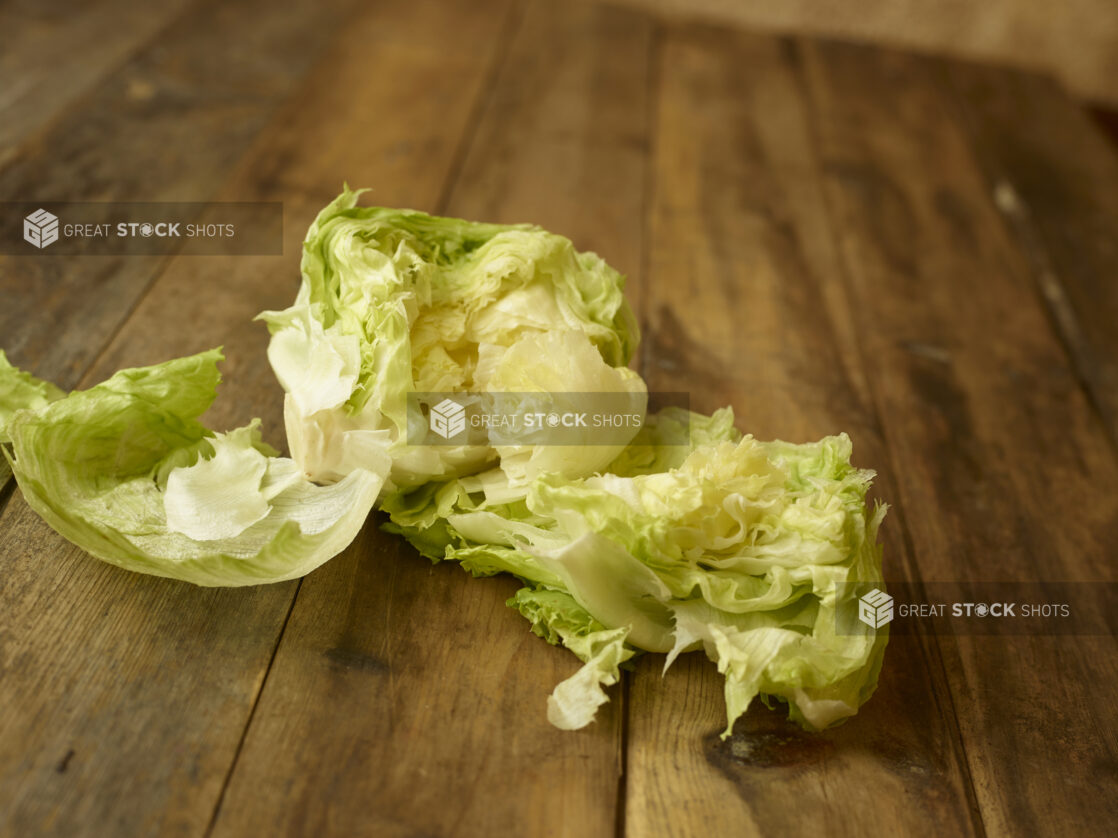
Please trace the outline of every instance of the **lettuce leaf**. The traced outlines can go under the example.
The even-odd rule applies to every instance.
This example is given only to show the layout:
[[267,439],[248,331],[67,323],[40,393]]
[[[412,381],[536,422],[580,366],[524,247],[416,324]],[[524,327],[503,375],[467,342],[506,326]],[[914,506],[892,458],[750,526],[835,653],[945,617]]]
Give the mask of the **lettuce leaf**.
[[[52,383],[38,379],[10,363],[4,351],[0,349],[0,445],[11,441],[7,430],[16,412],[20,410],[37,410],[63,397],[65,393]],[[0,463],[0,486],[4,485],[11,476],[11,470],[5,458]]]
[[595,619],[568,594],[558,590],[524,587],[508,603],[531,622],[533,632],[553,644],[561,643],[585,663],[577,672],[556,687],[548,701],[548,719],[556,727],[567,730],[583,728],[593,720],[597,708],[609,699],[603,687],[617,683],[620,677],[619,666],[636,653],[627,643],[629,628],[607,629]]
[[65,393],[53,384],[39,379],[11,364],[3,350],[0,350],[0,443],[11,441],[7,429],[15,413],[24,409],[37,410],[63,397]]
[[280,457],[260,440],[258,423],[216,436],[197,420],[215,398],[221,352],[213,350],[149,367],[123,370],[98,386],[15,414],[8,427],[12,452],[4,451],[26,500],[55,530],[94,556],[126,569],[208,585],[234,586],[282,581],[305,575],[345,548],[358,533],[375,501],[389,465],[386,458],[377,470],[359,469],[334,485],[322,487],[309,483],[292,460]]

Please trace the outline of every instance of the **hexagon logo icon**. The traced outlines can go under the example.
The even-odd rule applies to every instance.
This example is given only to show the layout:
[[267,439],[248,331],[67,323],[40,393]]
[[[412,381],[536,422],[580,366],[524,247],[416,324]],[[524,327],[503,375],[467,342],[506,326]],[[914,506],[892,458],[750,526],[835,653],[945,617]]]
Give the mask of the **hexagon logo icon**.
[[58,228],[59,222],[57,216],[41,208],[24,218],[23,237],[27,242],[40,249],[47,247],[59,238]]
[[859,620],[870,627],[876,629],[886,625],[894,618],[894,601],[892,597],[880,589],[875,588],[859,599],[858,616]]
[[465,407],[448,398],[431,408],[430,417],[430,427],[433,432],[445,439],[449,439],[461,433],[466,428]]

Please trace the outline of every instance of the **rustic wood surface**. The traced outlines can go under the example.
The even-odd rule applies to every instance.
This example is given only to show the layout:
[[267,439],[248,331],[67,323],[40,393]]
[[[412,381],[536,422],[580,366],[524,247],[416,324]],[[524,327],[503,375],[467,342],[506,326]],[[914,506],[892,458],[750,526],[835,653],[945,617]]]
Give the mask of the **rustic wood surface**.
[[[883,530],[888,580],[1113,581],[1118,518],[1118,157],[1058,86],[1043,77],[873,48],[667,21],[624,8],[547,0],[273,3],[176,2],[136,14],[104,0],[33,20],[19,4],[0,8],[0,200],[265,200],[285,203],[284,256],[0,257],[0,345],[17,364],[67,387],[89,386],[120,368],[225,345],[224,386],[207,421],[221,429],[261,416],[268,439],[282,443],[281,394],[265,361],[266,331],[250,317],[294,297],[302,231],[343,182],[374,188],[369,201],[496,221],[534,221],[569,236],[624,271],[645,336],[637,364],[652,389],[686,389],[696,410],[732,404],[744,430],[799,441],[846,429],[859,465],[878,469],[876,495],[894,507]],[[214,590],[124,572],[83,555],[38,520],[10,482],[0,489],[0,835],[720,836],[725,835],[1111,835],[1118,809],[1117,658],[1113,637],[894,636],[875,698],[847,725],[811,736],[757,706],[723,743],[722,678],[701,656],[685,656],[662,678],[660,656],[641,658],[588,729],[562,734],[545,721],[545,696],[578,662],[534,637],[505,603],[512,579],[475,580],[451,565],[432,566],[371,522],[350,549],[304,580],[254,589]]]

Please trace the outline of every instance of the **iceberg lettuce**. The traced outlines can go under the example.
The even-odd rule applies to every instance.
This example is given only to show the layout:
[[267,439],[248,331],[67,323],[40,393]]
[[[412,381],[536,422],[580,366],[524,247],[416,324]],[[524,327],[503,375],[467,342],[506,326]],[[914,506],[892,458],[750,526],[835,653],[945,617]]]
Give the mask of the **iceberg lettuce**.
[[357,206],[358,193],[347,188],[311,225],[303,246],[301,287],[291,308],[261,313],[271,333],[268,358],[285,392],[285,421],[291,455],[310,479],[331,483],[387,453],[392,462],[388,492],[495,468],[502,469],[501,486],[523,486],[546,470],[577,477],[602,470],[625,446],[587,443],[561,446],[501,445],[412,445],[408,433],[417,420],[407,407],[410,393],[461,392],[628,393],[639,413],[645,412],[645,384],[626,367],[638,341],[636,322],[622,294],[623,278],[595,254],[578,252],[569,240],[533,226],[488,224],[432,216],[416,211]]
[[[58,532],[96,557],[126,569],[213,586],[235,586],[283,581],[305,575],[344,549],[358,533],[377,498],[389,465],[387,459],[353,471],[342,481],[322,488],[307,481],[294,462],[262,443],[257,422],[225,434],[213,434],[197,420],[215,398],[220,351],[211,351],[149,367],[122,370],[100,385],[62,397],[58,390],[42,389],[40,398],[22,398],[23,409],[14,410],[17,400],[5,398],[6,434],[11,450],[3,449],[28,504]],[[22,381],[10,370],[0,372],[0,386],[13,393],[12,380]]]
[[538,634],[568,646],[584,661],[584,667],[553,694],[548,715],[560,727],[587,724],[604,697],[600,687],[616,681],[616,667],[635,650],[667,653],[666,667],[682,652],[702,649],[725,677],[727,733],[756,696],[786,702],[792,719],[811,729],[822,729],[853,714],[875,689],[888,631],[837,632],[836,610],[860,582],[882,583],[877,531],[886,507],[867,510],[865,499],[874,473],[852,467],[850,438],[842,434],[809,444],[759,441],[736,433],[728,409],[711,417],[691,416],[695,437],[690,448],[659,442],[686,414],[671,411],[656,417],[615,463],[616,471],[572,480],[548,473],[536,478],[523,500],[494,504],[465,478],[394,498],[384,507],[391,517],[385,528],[403,535],[429,558],[455,560],[477,575],[511,571],[528,585],[511,603],[532,620]]
[[887,509],[865,505],[873,473],[851,466],[852,444],[844,433],[812,443],[763,442],[737,432],[728,407],[708,417],[671,407],[604,441],[594,428],[575,428],[562,445],[491,431],[476,444],[411,444],[427,421],[411,401],[413,394],[463,394],[463,399],[505,398],[515,410],[547,405],[566,415],[579,394],[620,394],[630,415],[645,417],[648,396],[643,379],[627,368],[639,338],[620,275],[593,253],[579,253],[569,240],[532,226],[483,224],[404,210],[357,206],[358,193],[347,189],[317,216],[303,244],[301,288],[291,308],[261,313],[271,333],[268,358],[285,393],[284,417],[292,458],[282,457],[262,441],[258,422],[217,434],[198,421],[216,396],[219,350],[118,373],[93,389],[68,394],[13,367],[0,352],[0,468],[11,468],[29,505],[62,535],[95,556],[126,569],[208,585],[247,585],[294,579],[318,567],[351,543],[377,501],[389,517],[384,529],[401,534],[432,561],[453,560],[478,577],[511,572],[525,584],[510,601],[540,637],[571,649],[583,666],[554,689],[546,709],[553,725],[572,730],[591,723],[627,660],[641,652],[665,654],[665,669],[682,653],[701,649],[725,678],[726,735],[755,698],[786,704],[791,718],[809,729],[821,729],[853,715],[875,688],[889,633],[860,625],[839,632],[837,613],[851,604],[859,583],[883,587],[877,530]]

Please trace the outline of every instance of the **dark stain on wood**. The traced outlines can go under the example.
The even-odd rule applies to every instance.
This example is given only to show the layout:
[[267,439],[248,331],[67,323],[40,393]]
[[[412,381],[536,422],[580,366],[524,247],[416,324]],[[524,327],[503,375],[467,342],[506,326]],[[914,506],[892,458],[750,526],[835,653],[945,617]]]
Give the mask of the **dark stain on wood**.
[[[957,488],[950,485],[958,480],[973,484],[984,480],[984,469],[978,453],[972,449],[977,443],[969,415],[967,394],[958,384],[951,369],[938,360],[922,361],[908,365],[907,371],[914,390],[919,394],[924,415],[938,426],[939,456],[934,459],[945,468],[954,463],[964,466],[965,474],[948,481],[937,481],[937,484],[953,492]],[[943,477],[949,476],[945,470]]]
[[72,759],[75,755],[75,751],[70,748],[58,763],[55,769],[57,773],[62,774],[66,772]]
[[338,667],[344,670],[359,670],[372,673],[389,673],[389,665],[381,660],[357,649],[336,646],[328,649],[323,653],[325,658]]
[[833,743],[823,736],[807,732],[794,726],[789,722],[781,726],[769,729],[744,732],[737,730],[725,741],[716,733],[708,737],[704,747],[709,762],[732,780],[742,779],[737,773],[742,768],[780,769],[807,768],[825,759],[834,749]]

